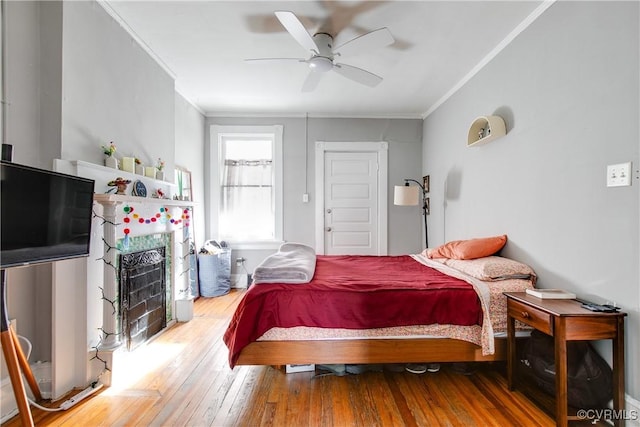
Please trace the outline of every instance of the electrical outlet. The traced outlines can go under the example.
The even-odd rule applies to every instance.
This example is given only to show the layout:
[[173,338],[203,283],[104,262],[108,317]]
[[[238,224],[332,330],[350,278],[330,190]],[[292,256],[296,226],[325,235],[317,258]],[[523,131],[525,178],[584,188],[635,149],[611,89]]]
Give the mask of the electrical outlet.
[[627,162],[625,163],[615,164],[607,166],[607,187],[630,186],[631,184],[631,162]]
[[239,258],[236,258],[236,265],[237,267],[241,267],[245,260],[245,259],[241,257],[237,257]]

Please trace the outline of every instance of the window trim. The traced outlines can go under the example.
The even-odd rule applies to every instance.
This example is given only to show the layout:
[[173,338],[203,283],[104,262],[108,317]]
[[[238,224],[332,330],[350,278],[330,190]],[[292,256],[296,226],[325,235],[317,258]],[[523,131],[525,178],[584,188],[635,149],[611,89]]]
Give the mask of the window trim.
[[210,160],[208,169],[210,180],[210,202],[209,227],[210,233],[215,239],[219,239],[218,223],[220,203],[220,176],[219,167],[221,155],[221,139],[228,137],[267,136],[274,139],[273,153],[275,188],[274,202],[275,206],[275,235],[274,239],[254,241],[228,241],[232,248],[239,249],[267,249],[278,248],[283,242],[283,162],[283,125],[253,126],[210,125]]

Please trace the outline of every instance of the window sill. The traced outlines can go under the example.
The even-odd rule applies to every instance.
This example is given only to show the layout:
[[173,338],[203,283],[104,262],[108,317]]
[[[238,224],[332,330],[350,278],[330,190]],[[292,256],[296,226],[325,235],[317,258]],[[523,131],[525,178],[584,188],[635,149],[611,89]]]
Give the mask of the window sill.
[[227,241],[227,242],[232,250],[267,250],[278,249],[285,241],[231,241]]

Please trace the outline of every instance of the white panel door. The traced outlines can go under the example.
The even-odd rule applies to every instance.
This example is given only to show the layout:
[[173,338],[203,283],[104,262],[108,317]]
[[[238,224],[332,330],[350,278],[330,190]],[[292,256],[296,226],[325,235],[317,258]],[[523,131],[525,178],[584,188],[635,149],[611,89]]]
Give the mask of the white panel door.
[[378,155],[374,152],[326,152],[325,157],[324,186],[324,218],[325,253],[329,255],[355,254],[360,255],[375,255],[379,254],[378,241],[378,173]]

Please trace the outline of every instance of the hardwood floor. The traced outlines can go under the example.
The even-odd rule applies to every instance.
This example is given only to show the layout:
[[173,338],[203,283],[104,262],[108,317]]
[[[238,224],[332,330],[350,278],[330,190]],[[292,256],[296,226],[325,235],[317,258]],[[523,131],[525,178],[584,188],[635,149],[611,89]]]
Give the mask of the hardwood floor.
[[[475,371],[472,375],[463,375],[454,371],[454,365],[442,365],[440,372],[417,375],[389,366],[384,371],[342,376],[314,376],[313,372],[290,374],[272,367],[257,366],[228,368],[227,350],[221,339],[229,319],[243,292],[232,291],[228,296],[196,300],[193,321],[175,325],[153,341],[131,353],[130,370],[114,378],[112,387],[105,389],[67,411],[47,413],[38,409],[32,409],[37,426],[475,426],[552,426],[555,422],[521,393],[508,391],[502,363],[487,363],[474,365]],[[19,417],[14,417],[2,426],[20,426]],[[58,407],[59,401],[48,406]]]

